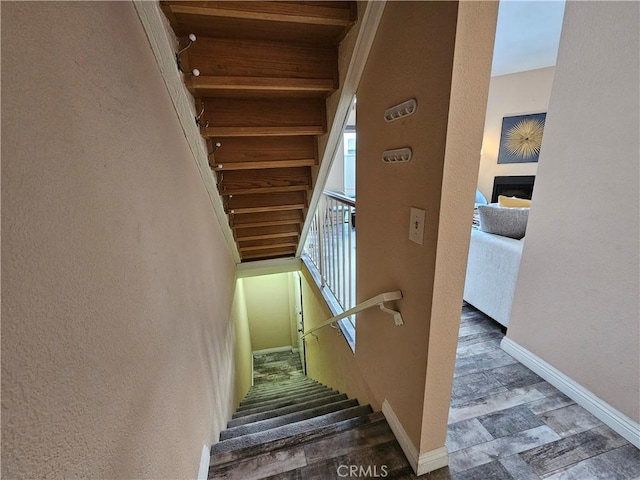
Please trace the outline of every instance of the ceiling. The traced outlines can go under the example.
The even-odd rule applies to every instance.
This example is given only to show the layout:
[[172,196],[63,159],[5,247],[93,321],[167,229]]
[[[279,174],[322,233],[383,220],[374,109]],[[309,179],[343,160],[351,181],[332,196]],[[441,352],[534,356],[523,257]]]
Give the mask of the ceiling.
[[499,6],[498,17],[492,69],[492,76],[502,75],[540,68],[555,66],[558,48],[564,12],[565,1],[543,0],[536,1],[518,0],[501,0]]
[[161,7],[181,45],[177,60],[186,86],[193,96],[200,133],[207,143],[209,161],[241,261],[246,262],[295,256],[308,210],[320,158],[318,137],[326,134],[328,125],[326,100],[339,88],[339,45],[356,21],[357,6],[355,1],[160,1]]

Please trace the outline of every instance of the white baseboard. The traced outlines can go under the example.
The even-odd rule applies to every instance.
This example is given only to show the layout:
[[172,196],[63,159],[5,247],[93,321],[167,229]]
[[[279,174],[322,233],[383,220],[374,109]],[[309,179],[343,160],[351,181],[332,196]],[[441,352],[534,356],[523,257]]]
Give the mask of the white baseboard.
[[203,445],[199,469],[198,473],[197,480],[207,480],[208,476],[209,467],[210,461],[210,447],[206,445]]
[[281,347],[275,347],[266,349],[258,350],[252,352],[253,355],[259,355],[272,353],[283,352],[291,352],[293,347],[289,346],[283,346]]
[[386,398],[382,405],[382,411],[405,455],[416,475],[422,475],[448,465],[448,452],[446,446],[427,452],[420,453],[416,447],[411,441],[404,428]]
[[516,359],[573,400],[638,448],[640,448],[640,424],[634,421],[607,403],[566,375],[531,352],[509,338],[505,336],[501,343],[501,348]]

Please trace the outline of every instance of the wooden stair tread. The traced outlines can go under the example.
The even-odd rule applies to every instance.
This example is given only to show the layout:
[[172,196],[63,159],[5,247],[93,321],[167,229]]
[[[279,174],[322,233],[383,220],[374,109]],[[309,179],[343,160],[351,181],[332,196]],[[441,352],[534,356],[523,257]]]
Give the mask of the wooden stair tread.
[[367,418],[371,411],[369,405],[348,408],[340,411],[327,414],[300,422],[296,422],[266,431],[248,435],[216,443],[212,447],[212,462],[219,463],[227,458],[233,458],[233,452],[246,455],[258,453],[261,448],[272,449],[280,441],[285,444],[295,438],[312,438],[319,435],[323,436],[334,432],[334,428],[339,427],[342,422],[355,419],[355,425],[367,423],[365,419],[359,423],[358,420]]
[[[295,256],[308,206],[308,193],[314,189],[312,167],[318,165],[318,137],[327,133],[327,97],[339,88],[338,54],[340,41],[357,20],[357,4],[353,1],[282,2],[278,1],[161,1],[160,5],[178,39],[179,50],[187,44],[186,35],[194,33],[198,38],[180,53],[180,67],[183,72],[199,69],[199,75],[184,74],[184,84],[194,97],[201,136],[208,142],[208,159],[227,213],[241,261]],[[287,227],[280,230],[255,231],[262,227]]]
[[218,163],[212,165],[212,169],[216,171],[221,170],[227,171],[240,170],[273,169],[271,168],[289,168],[296,167],[313,166],[318,162],[312,157],[311,159],[284,160],[278,161],[264,161],[246,162]]
[[322,405],[328,402],[334,402],[348,399],[345,394],[338,393],[334,395],[313,399],[295,404],[271,409],[263,412],[258,412],[250,415],[246,415],[241,417],[233,418],[228,422],[228,428],[232,428],[238,426],[286,414],[313,407]]
[[211,138],[216,137],[239,137],[262,136],[282,136],[301,135],[305,136],[310,135],[320,135],[325,133],[324,127],[317,125],[298,125],[296,126],[246,126],[202,127],[200,131],[202,136]]
[[338,2],[333,8],[329,8],[331,1],[326,7],[314,5],[302,5],[298,3],[277,2],[233,1],[219,1],[199,2],[182,1],[178,2],[162,2],[171,9],[173,14],[195,15],[220,18],[225,19],[236,18],[278,22],[286,22],[316,25],[347,26],[353,24],[352,11],[348,8],[339,8]]
[[295,168],[263,169],[248,171],[230,171],[223,173],[218,182],[219,193],[222,195],[233,195],[257,193],[278,193],[292,191],[303,191],[311,189],[311,178],[310,169],[303,167],[297,167]]
[[273,77],[228,77],[220,76],[189,76],[185,78],[185,83],[189,91],[195,96],[220,96],[235,97],[242,96],[247,97],[251,96],[276,95],[283,97],[298,96],[318,96],[323,98],[336,90],[333,79],[304,79]]
[[254,261],[259,260],[290,257],[295,256],[296,248],[286,248],[284,249],[276,249],[263,251],[253,252],[240,252],[240,257],[242,262],[249,260]]
[[[161,1],[161,7],[177,35],[182,36],[193,33],[199,36],[209,36],[219,38],[229,38],[263,40],[273,40],[300,44],[323,45],[337,45],[356,20],[355,2],[314,2],[315,6],[298,2],[288,2],[283,5],[290,11],[283,10],[282,2],[205,2],[211,8],[204,10],[204,2],[177,2]],[[198,11],[192,7],[199,7]]]
[[302,216],[302,212],[298,210],[292,210],[288,211],[268,212],[260,214],[251,213],[241,214],[233,214],[230,219],[230,226],[235,230],[246,228],[258,228],[268,226],[295,225],[300,225],[303,221]]

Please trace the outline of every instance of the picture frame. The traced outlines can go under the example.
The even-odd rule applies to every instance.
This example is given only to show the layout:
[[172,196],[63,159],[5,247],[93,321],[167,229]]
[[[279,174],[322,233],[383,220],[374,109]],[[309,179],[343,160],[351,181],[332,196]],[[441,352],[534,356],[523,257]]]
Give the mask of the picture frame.
[[498,158],[497,163],[501,164],[538,162],[546,118],[546,112],[526,115],[508,116],[503,117]]

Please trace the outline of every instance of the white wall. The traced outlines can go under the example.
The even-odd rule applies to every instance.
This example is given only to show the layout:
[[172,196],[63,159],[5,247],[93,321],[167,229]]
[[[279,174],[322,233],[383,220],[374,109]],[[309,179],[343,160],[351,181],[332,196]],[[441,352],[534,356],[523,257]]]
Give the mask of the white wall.
[[533,353],[636,422],[640,421],[639,249],[639,150],[639,2],[567,2],[564,24],[534,195],[508,336],[513,341]]
[[339,192],[343,192],[345,183],[344,166],[344,142],[341,140],[338,147],[325,185],[325,189]]
[[494,176],[521,175],[535,175],[538,167],[538,162],[507,164],[497,163],[503,117],[523,114],[540,113],[547,111],[554,73],[554,66],[511,74],[491,77],[486,115],[484,135],[478,182],[478,188],[490,202],[493,186]]
[[252,352],[250,332],[246,304],[243,279],[237,279],[231,312],[231,316],[234,323],[235,343],[234,360],[235,382],[235,405],[237,406],[247,393],[252,383]]

